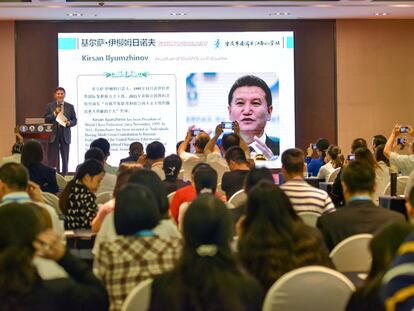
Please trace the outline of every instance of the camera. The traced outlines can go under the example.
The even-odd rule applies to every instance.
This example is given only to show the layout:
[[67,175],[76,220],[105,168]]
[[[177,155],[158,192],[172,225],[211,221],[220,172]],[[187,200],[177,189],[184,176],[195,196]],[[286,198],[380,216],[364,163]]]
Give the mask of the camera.
[[397,138],[397,145],[405,145],[406,143],[406,139],[404,138]]
[[311,146],[313,150],[317,150],[317,145],[315,144],[311,144]]
[[193,129],[191,133],[192,133],[192,136],[196,136],[202,132],[202,130],[198,129]]
[[407,133],[408,131],[408,127],[406,126],[401,126],[400,129],[400,133]]
[[233,122],[221,122],[222,129],[233,129]]
[[350,154],[347,156],[347,160],[350,161],[354,161],[355,159],[355,155],[354,154]]

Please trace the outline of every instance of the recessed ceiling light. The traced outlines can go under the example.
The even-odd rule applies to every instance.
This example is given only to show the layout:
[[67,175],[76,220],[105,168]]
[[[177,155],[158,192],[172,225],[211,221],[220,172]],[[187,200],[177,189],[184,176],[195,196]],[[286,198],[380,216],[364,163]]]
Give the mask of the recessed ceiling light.
[[68,15],[66,16],[73,17],[80,17],[84,15],[81,13],[69,13],[65,15]]
[[376,15],[374,16],[385,16],[390,15],[388,13],[384,12],[378,12],[374,14]]
[[288,16],[291,14],[288,12],[273,12],[275,13],[270,13],[269,16]]
[[186,16],[187,14],[188,13],[176,12],[172,12],[174,13],[170,13],[170,15],[175,16]]

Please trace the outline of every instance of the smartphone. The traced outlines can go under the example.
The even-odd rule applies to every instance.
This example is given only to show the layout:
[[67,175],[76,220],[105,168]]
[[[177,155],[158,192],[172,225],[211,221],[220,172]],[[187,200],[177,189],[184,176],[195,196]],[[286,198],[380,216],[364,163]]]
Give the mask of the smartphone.
[[406,144],[406,139],[404,138],[397,138],[397,145],[402,145]]
[[221,125],[223,129],[233,129],[233,122],[221,122]]
[[354,154],[350,154],[347,156],[347,160],[350,161],[354,161],[355,159],[355,155]]
[[315,144],[311,144],[313,150],[317,150],[317,145]]
[[193,131],[192,129],[192,136],[196,136],[201,133],[202,130],[198,129],[194,129]]
[[400,133],[407,133],[408,131],[408,127],[406,126],[401,126],[400,129]]

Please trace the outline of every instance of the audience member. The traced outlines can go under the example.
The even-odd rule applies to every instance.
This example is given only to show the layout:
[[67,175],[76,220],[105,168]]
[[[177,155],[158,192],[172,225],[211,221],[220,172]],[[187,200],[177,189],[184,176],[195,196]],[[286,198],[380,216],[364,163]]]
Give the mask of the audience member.
[[[324,165],[324,161],[326,154],[326,152],[329,146],[329,141],[325,138],[319,138],[315,144],[316,148],[317,149],[314,149],[312,144],[311,143],[307,150],[307,155],[305,159],[305,160],[307,164],[307,170],[311,177],[312,176],[317,176],[321,167]],[[317,158],[312,158],[313,155],[315,150],[316,150]]]
[[324,160],[325,165],[322,165],[316,177],[319,179],[325,179],[327,182],[330,175],[337,167],[341,167],[342,165],[340,162],[338,158],[339,158],[341,154],[341,150],[338,146],[332,145],[330,145],[327,150],[326,153]]
[[[194,166],[201,162],[205,162],[204,148],[209,141],[210,137],[207,132],[201,131],[197,135],[193,136],[194,127],[190,127],[187,132],[185,139],[179,146],[177,152],[178,156],[183,160],[183,166],[184,174],[183,179],[188,182],[191,178],[191,172]],[[191,141],[193,141],[192,145],[193,143],[195,153],[187,152],[187,149],[190,145]]]
[[371,241],[369,246],[372,256],[372,263],[370,271],[362,287],[358,288],[356,292],[353,293],[348,304],[346,311],[385,311],[384,305],[380,295],[381,283],[384,275],[389,268],[398,249],[408,235],[414,231],[414,227],[408,223],[394,223],[386,226],[375,235]]
[[[330,195],[331,198],[336,207],[340,207],[344,205],[345,201],[342,187],[341,178],[343,167],[342,167],[335,180],[333,186],[332,184],[332,189]],[[361,138],[357,138],[355,139],[354,139],[351,145],[351,154],[354,154],[356,149],[361,148],[367,148],[367,143],[365,139]],[[343,164],[345,165],[348,161],[347,159],[347,162]]]
[[209,194],[203,194],[191,203],[183,221],[184,245],[181,257],[176,266],[169,272],[155,278],[152,285],[150,311],[159,310],[168,310],[172,311],[185,310],[221,310],[226,311],[261,310],[262,301],[264,294],[257,281],[244,275],[237,266],[236,262],[231,253],[229,242],[231,238],[230,220],[226,206],[220,200]]
[[17,140],[18,141],[14,144],[13,144],[11,152],[13,154],[10,156],[6,156],[2,158],[0,162],[0,166],[6,163],[12,162],[15,163],[21,163],[21,151],[23,147],[24,143],[23,142],[23,138],[18,131],[18,129],[16,130],[15,128],[15,133]]
[[373,152],[375,155],[377,147],[381,145],[385,145],[387,141],[387,139],[384,135],[380,134],[374,136],[373,135],[371,148]]
[[405,176],[409,176],[414,169],[414,144],[411,144],[411,154],[407,155],[397,153],[392,151],[395,141],[399,134],[406,133],[413,137],[414,137],[414,132],[411,126],[407,126],[407,130],[402,132],[401,131],[402,126],[397,124],[394,127],[390,135],[384,148],[384,154],[390,161],[391,166],[395,165],[401,173],[401,174]]
[[243,188],[244,180],[250,169],[244,151],[240,147],[234,146],[226,151],[225,155],[225,159],[231,171],[223,174],[222,180],[222,184],[221,189],[225,192],[227,200],[235,193]]
[[[96,192],[98,195],[98,193],[107,192],[113,192],[116,183],[117,177],[116,175],[112,174],[108,174],[106,173],[103,178]],[[105,166],[105,156],[102,150],[96,147],[93,147],[86,151],[84,158],[85,161],[91,159],[97,160]]]
[[140,161],[144,161],[145,163],[144,167],[145,166],[149,168],[155,172],[159,176],[161,180],[165,180],[165,174],[163,170],[163,163],[165,156],[165,149],[164,145],[160,142],[158,141],[154,141],[147,145],[146,150],[146,154],[145,156],[141,156]]
[[114,221],[116,232],[119,237],[114,240],[101,243],[95,262],[95,267],[98,275],[106,285],[110,300],[110,311],[121,310],[124,301],[131,290],[140,282],[171,269],[177,260],[181,251],[180,239],[159,237],[154,230],[161,218],[157,201],[150,189],[144,186],[135,184],[123,185],[117,194],[114,213]]
[[110,155],[110,145],[109,141],[104,138],[99,138],[95,140],[90,144],[90,148],[91,148],[95,147],[101,149],[105,156],[104,161],[104,169],[107,174],[111,174],[116,175],[118,170],[118,168],[110,165],[107,163],[107,160]]
[[143,153],[143,145],[139,142],[134,142],[130,144],[129,149],[129,156],[120,160],[119,167],[123,163],[133,162],[137,162],[139,158]]
[[95,194],[105,173],[102,163],[92,159],[90,159],[80,165],[73,179],[67,184],[60,197],[59,205],[61,210],[65,215],[65,227],[70,230],[79,229],[91,229],[91,224],[97,213],[96,195]]
[[293,206],[294,210],[298,213],[308,211],[315,212],[319,214],[326,214],[334,211],[335,208],[329,196],[325,191],[316,188],[310,185],[304,180],[303,176],[305,168],[304,155],[300,149],[292,148],[284,151],[282,155],[282,172],[286,181],[281,187],[281,188],[289,198]]
[[411,189],[413,189],[414,187],[414,169],[413,171],[410,175],[407,182],[405,191],[404,195],[405,193],[405,195],[406,200],[409,196]]
[[56,178],[56,170],[53,168],[42,164],[43,158],[43,150],[42,146],[39,142],[34,140],[31,140],[25,143],[22,149],[21,159],[21,163],[28,169],[30,180],[34,182],[40,186],[43,192],[49,192],[55,194],[59,193],[59,189]]
[[393,222],[405,222],[404,215],[384,208],[379,208],[372,200],[375,184],[375,172],[372,167],[361,161],[355,160],[348,164],[344,169],[341,177],[346,206],[331,213],[318,218],[317,225],[321,230],[324,236],[326,244],[331,251],[339,242],[350,236],[361,233],[374,233],[384,225]]
[[[207,193],[213,194],[216,192],[217,184],[217,172],[208,165],[207,166],[199,167],[194,173],[193,179],[197,197],[198,196]],[[183,227],[183,223],[184,216],[190,204],[189,202],[183,202],[179,208],[178,226],[179,226],[181,232]]]
[[[383,297],[385,301],[385,306],[387,311],[399,311],[412,310],[414,306],[414,293],[413,289],[414,283],[413,267],[414,263],[414,251],[413,247],[414,241],[414,235],[412,232],[400,247],[390,269],[383,277]],[[414,215],[413,211],[414,207],[414,188],[412,188],[409,194],[406,204],[408,212],[412,223]]]
[[182,165],[182,161],[179,156],[175,155],[176,154],[171,154],[164,159],[163,164],[163,168],[165,176],[165,180],[163,180],[167,195],[181,188],[190,184],[190,182],[186,182],[183,180],[178,178]]
[[36,184],[30,181],[29,180],[29,175],[27,169],[21,164],[10,162],[0,167],[0,207],[11,202],[26,203],[34,203],[47,211],[51,218],[53,230],[62,237],[64,233],[64,229],[54,208],[44,203],[43,200],[40,187]]
[[[375,159],[377,162],[378,166],[375,171],[376,177],[376,182],[375,197],[378,197],[384,194],[384,192],[387,186],[390,182],[390,172],[391,174],[390,168],[389,161],[385,156],[383,152],[385,145],[378,145],[375,150],[374,155]],[[379,200],[378,198],[378,202],[379,204]]]
[[[105,288],[101,282],[95,278],[86,264],[75,258],[65,248],[60,237],[52,231],[41,232],[42,225],[39,217],[33,209],[25,204],[12,203],[0,209],[0,297],[2,310],[60,310],[64,311],[83,310],[108,310],[108,298]],[[32,262],[35,254],[55,261],[66,270],[70,278],[60,278],[49,280],[42,280]]]
[[248,197],[246,217],[241,218],[238,228],[239,242],[238,246],[240,259],[245,269],[258,279],[266,290],[270,288],[276,280],[285,273],[297,268],[309,265],[317,265],[332,266],[320,232],[316,229],[305,225],[295,212],[288,198],[279,187],[267,181],[262,181],[250,190]]

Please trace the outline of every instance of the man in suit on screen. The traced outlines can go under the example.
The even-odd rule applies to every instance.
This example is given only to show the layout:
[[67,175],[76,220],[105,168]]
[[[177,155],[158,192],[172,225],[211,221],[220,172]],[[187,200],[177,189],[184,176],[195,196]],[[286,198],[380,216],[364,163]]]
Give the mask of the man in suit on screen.
[[65,89],[61,87],[57,87],[55,90],[54,95],[55,100],[47,105],[45,116],[45,123],[49,123],[52,124],[52,132],[49,138],[48,155],[48,165],[56,168],[60,152],[62,160],[62,166],[61,170],[62,174],[67,174],[68,170],[69,146],[71,142],[71,128],[77,124],[77,120],[75,110],[73,105],[64,101],[65,95]]

